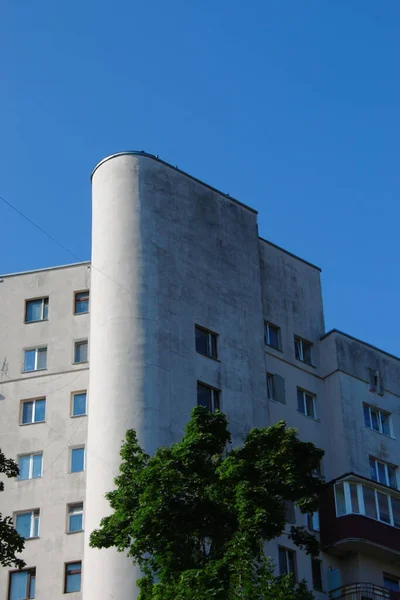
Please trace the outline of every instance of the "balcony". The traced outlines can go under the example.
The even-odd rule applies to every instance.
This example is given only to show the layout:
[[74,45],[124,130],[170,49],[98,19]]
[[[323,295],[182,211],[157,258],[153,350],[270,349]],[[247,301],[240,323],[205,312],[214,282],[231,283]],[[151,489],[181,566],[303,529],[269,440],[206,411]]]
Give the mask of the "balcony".
[[345,556],[349,553],[363,553],[384,561],[389,561],[400,565],[400,492],[371,480],[352,474],[347,474],[327,487],[321,499],[320,521],[321,545],[323,551],[339,556]]
[[329,596],[330,600],[400,600],[400,592],[393,591],[370,583],[354,583],[339,588],[330,592]]

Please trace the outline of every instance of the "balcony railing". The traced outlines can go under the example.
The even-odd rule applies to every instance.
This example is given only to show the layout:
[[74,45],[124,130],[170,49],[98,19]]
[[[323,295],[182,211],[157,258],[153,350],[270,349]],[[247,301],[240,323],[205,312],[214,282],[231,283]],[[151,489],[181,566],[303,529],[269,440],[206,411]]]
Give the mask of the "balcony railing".
[[354,583],[336,589],[330,592],[329,597],[332,600],[400,600],[400,592],[396,592],[370,583]]

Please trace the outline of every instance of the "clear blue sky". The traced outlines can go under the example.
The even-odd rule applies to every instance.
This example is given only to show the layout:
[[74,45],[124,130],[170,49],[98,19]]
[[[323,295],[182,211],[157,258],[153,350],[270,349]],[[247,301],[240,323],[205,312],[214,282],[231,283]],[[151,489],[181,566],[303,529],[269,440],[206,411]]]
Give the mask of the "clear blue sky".
[[[106,1],[102,0],[2,0],[0,8],[0,193],[84,260],[90,258],[90,171],[107,154],[126,149],[142,149],[151,152],[258,209],[260,235],[322,267],[326,328],[339,328],[393,353],[400,354],[399,298],[400,86],[400,0],[201,0]],[[0,202],[1,246],[0,272],[4,273],[72,262],[72,258]]]

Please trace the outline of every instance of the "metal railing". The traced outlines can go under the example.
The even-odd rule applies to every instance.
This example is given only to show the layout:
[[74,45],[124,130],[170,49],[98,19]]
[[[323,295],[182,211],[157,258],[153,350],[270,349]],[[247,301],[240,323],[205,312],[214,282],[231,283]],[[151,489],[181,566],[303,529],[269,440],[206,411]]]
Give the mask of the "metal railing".
[[330,600],[400,600],[400,592],[396,592],[374,584],[368,583],[356,583],[343,586],[334,590],[330,591],[329,596]]

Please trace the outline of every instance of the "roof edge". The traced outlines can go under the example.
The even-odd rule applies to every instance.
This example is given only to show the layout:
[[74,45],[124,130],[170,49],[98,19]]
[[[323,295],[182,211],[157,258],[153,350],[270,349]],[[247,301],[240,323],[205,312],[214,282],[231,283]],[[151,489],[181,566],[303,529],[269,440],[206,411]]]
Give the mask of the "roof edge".
[[83,261],[81,262],[73,263],[48,267],[17,272],[4,274],[0,275],[0,280],[11,277],[29,274],[45,271],[56,270],[74,267],[86,265],[91,265],[91,261]]
[[231,196],[195,177],[173,165],[159,158],[159,156],[148,153],[144,151],[139,151],[133,150],[131,151],[123,151],[109,155],[96,164],[91,174],[91,181],[94,174],[99,167],[106,162],[116,157],[127,155],[144,156],[160,163],[178,172],[196,182],[221,195],[239,205],[258,215],[258,211]]
[[340,330],[334,328],[329,331],[322,336],[320,340],[327,338],[330,334],[336,333],[366,346],[372,349],[388,356],[400,362],[400,357],[399,357],[388,352],[369,343],[359,339],[355,337]]
[[268,240],[264,238],[259,236],[259,240],[260,240],[268,244],[290,256],[302,262],[311,267],[317,269],[321,273],[322,269],[316,265],[302,258],[287,250]]

